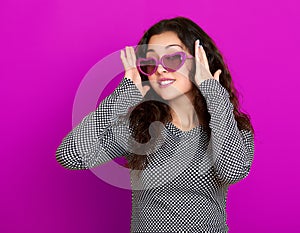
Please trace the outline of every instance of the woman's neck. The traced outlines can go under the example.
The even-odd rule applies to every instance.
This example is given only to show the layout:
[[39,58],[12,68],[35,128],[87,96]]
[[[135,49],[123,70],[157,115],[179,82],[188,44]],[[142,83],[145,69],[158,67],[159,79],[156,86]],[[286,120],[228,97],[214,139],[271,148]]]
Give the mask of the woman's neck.
[[197,114],[194,108],[192,98],[187,95],[183,95],[175,99],[169,101],[168,103],[171,109],[172,121],[173,124],[177,127],[184,131],[187,131],[199,125]]

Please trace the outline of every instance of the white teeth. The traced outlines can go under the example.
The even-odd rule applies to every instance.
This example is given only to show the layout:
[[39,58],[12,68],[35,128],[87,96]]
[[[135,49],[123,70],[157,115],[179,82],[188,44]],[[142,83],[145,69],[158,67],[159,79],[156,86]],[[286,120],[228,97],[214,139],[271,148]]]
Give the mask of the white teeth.
[[166,85],[174,82],[176,80],[166,80],[158,82],[161,84],[159,85]]

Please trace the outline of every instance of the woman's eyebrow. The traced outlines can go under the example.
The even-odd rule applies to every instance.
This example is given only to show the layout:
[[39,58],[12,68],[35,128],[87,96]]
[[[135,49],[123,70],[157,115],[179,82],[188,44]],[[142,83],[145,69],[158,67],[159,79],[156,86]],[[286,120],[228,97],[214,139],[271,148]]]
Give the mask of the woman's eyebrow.
[[166,49],[173,46],[177,46],[181,48],[182,50],[183,48],[181,45],[177,44],[172,44],[170,45],[169,45],[165,47]]
[[151,52],[155,52],[155,50],[153,49],[147,49],[146,53]]
[[[167,45],[165,48],[167,49],[173,46],[177,46],[181,48],[182,50],[183,48],[181,45],[177,44],[170,44],[172,45]],[[155,52],[155,50],[153,49],[149,49],[145,52],[147,53],[148,52]]]

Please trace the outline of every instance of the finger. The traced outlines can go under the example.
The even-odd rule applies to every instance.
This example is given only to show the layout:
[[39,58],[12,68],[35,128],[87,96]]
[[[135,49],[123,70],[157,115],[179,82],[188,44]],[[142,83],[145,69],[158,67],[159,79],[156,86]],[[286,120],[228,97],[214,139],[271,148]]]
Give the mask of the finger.
[[195,61],[195,82],[198,84],[200,76],[200,66],[199,51],[199,40],[196,40],[194,44]]
[[196,40],[195,43],[195,58],[196,62],[200,62],[199,51],[200,53],[199,46],[199,40]]
[[219,83],[219,78],[222,71],[219,69],[214,73],[214,77],[213,75],[214,79],[216,79]]
[[133,47],[130,47],[130,51],[133,64],[132,64],[135,68],[136,66],[136,55]]
[[200,46],[200,53],[203,60],[203,63],[205,67],[208,71],[210,71],[209,66],[208,60],[206,54],[205,50],[204,50],[203,46]]
[[126,51],[126,55],[127,61],[129,66],[132,67],[133,63],[131,53],[129,45],[128,47],[127,45],[125,49]]
[[121,56],[120,56],[124,67],[126,71],[127,70],[130,69],[130,64],[128,62],[127,58],[126,58],[124,50],[121,50]]
[[198,39],[196,42],[196,51],[195,55],[197,52],[197,56],[195,57],[197,57],[199,62],[204,65],[204,61],[201,50],[202,45],[200,45],[200,41]]
[[125,69],[128,67],[128,63],[126,58],[125,55],[124,51],[122,50],[121,49],[120,56],[120,57]]
[[201,59],[202,60],[200,52],[200,41],[198,40],[196,40],[195,45],[195,54],[196,68],[196,72],[198,72],[199,74],[201,67],[200,67],[202,63]]
[[121,50],[120,53],[120,57],[123,63],[124,60],[125,62],[125,54],[123,50]]

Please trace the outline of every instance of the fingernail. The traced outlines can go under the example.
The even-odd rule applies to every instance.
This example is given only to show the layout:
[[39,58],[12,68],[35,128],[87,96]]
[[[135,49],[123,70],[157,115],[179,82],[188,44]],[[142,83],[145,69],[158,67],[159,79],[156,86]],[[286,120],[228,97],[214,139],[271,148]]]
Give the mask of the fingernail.
[[202,45],[200,39],[198,39],[199,43],[198,41],[198,46],[201,47],[202,47]]

